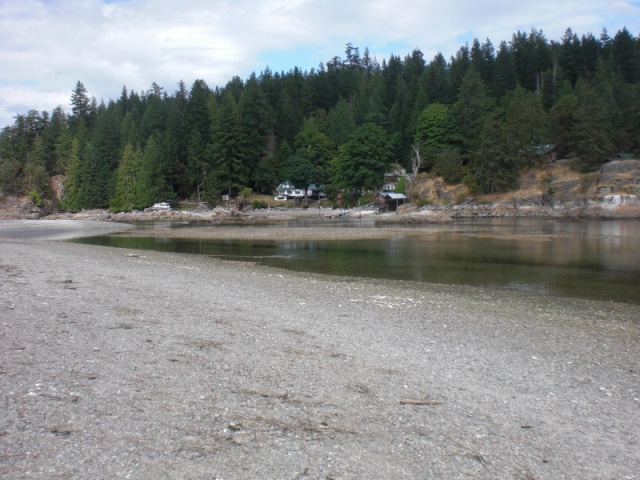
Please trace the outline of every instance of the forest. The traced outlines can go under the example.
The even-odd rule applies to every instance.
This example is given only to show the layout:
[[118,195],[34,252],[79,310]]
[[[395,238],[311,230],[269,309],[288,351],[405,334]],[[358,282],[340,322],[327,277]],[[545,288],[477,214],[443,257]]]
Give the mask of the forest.
[[[574,169],[592,172],[618,152],[640,153],[640,39],[624,28],[611,37],[604,29],[598,37],[590,33],[579,36],[568,28],[560,40],[548,40],[540,29],[517,33],[496,46],[488,39],[463,45],[448,60],[440,53],[428,61],[418,48],[404,57],[393,55],[381,62],[349,43],[342,54],[306,72],[295,66],[288,72],[263,71],[244,80],[235,76],[224,87],[211,87],[201,78],[188,87],[182,81],[171,95],[154,82],[144,93],[123,89],[120,98],[97,102],[80,80],[71,91],[71,113],[58,107],[51,112],[31,110],[0,132],[0,195],[29,194],[35,203],[73,211],[99,207],[121,212],[147,207],[158,201],[190,198],[217,204],[223,194],[236,195],[244,189],[271,194],[280,181],[288,180],[301,189],[311,184],[324,184],[330,196],[342,191],[356,195],[382,185],[384,173],[392,164],[411,169],[417,152],[422,160],[420,170],[442,176],[447,183],[465,183],[473,193],[499,192],[517,188],[518,173],[539,163],[538,145],[556,143],[559,157],[571,159]],[[50,178],[63,174],[65,197],[55,201]]]

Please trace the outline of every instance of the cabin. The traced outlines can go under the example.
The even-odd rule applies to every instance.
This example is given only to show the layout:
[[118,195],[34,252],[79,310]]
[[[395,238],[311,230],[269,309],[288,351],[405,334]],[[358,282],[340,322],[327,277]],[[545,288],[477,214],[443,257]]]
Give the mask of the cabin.
[[524,147],[519,152],[524,155],[532,155],[541,156],[545,157],[545,161],[548,163],[553,163],[558,160],[557,145],[558,144],[552,143],[548,144],[542,144],[532,145]]
[[401,193],[389,192],[384,191],[380,192],[376,195],[376,206],[379,211],[396,211],[399,206],[405,204],[407,199],[405,195]]

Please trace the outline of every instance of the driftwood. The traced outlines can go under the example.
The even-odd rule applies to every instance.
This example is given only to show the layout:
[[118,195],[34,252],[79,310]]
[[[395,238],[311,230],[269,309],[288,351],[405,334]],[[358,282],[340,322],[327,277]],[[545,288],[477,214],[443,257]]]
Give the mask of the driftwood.
[[409,399],[403,399],[398,403],[406,405],[438,405],[443,403],[443,402],[435,400],[425,399],[421,400]]

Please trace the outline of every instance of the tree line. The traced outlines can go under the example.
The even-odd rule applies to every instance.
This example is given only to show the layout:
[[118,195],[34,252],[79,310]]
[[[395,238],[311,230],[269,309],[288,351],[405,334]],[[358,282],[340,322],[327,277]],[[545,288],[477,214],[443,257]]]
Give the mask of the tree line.
[[555,142],[560,157],[573,158],[576,169],[592,171],[617,152],[640,152],[640,40],[624,28],[611,37],[604,29],[598,38],[591,34],[579,36],[568,29],[559,41],[547,40],[542,31],[518,32],[495,48],[489,39],[463,45],[448,61],[440,52],[428,62],[418,48],[403,58],[393,55],[381,62],[349,43],[342,57],[335,57],[309,71],[272,72],[269,68],[244,80],[234,76],[224,87],[212,88],[199,78],[188,88],[182,81],[171,95],[154,82],[145,93],[123,90],[119,98],[98,103],[79,80],[71,94],[71,113],[59,107],[50,112],[31,110],[0,132],[0,194],[27,192],[36,200],[52,199],[50,177],[65,175],[65,200],[58,207],[73,211],[88,208],[129,210],[176,198],[191,198],[217,203],[221,194],[233,195],[246,188],[270,194],[280,181],[289,180],[302,189],[311,184],[325,184],[331,192],[360,192],[381,185],[383,175],[392,163],[409,168],[416,153],[423,159],[421,170],[440,175],[449,183],[465,182],[475,192],[499,192],[517,187],[518,172],[539,162],[536,146]]

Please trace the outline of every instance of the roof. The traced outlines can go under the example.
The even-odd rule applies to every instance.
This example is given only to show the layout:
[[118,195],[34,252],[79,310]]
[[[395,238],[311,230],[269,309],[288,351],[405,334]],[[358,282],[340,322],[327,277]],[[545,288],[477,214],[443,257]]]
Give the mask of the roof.
[[615,155],[614,156],[607,159],[608,161],[623,160],[630,160],[635,158],[635,155],[632,153],[622,152],[620,152]]
[[382,192],[378,195],[384,196],[386,198],[393,200],[403,200],[408,198],[403,194],[401,193],[388,192]]
[[549,144],[541,144],[532,146],[533,151],[537,154],[542,155],[547,154],[551,152],[556,149],[557,144],[553,143]]

